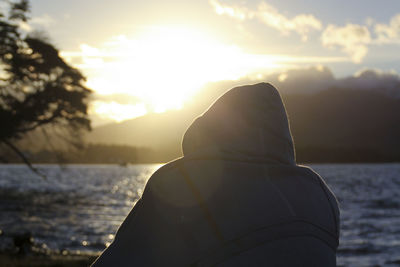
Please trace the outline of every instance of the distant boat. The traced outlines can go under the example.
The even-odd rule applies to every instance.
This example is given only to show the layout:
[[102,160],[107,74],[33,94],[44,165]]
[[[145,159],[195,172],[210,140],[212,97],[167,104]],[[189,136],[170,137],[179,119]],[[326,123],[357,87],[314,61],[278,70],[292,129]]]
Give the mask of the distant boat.
[[119,166],[124,167],[126,167],[130,164],[128,162],[124,161],[125,162],[121,162],[120,161]]

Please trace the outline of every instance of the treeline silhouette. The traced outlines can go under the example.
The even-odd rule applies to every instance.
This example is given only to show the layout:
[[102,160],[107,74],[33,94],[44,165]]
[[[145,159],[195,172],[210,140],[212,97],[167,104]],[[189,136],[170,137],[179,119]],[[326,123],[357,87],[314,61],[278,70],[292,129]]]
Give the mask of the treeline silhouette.
[[[169,161],[180,155],[174,155],[169,151],[159,151],[149,148],[119,145],[92,144],[81,151],[45,150],[41,150],[36,152],[26,153],[32,163],[61,164],[116,164],[123,165],[130,164],[163,163]],[[378,149],[370,148],[353,147],[317,146],[306,146],[296,145],[296,158],[298,163],[362,163],[385,162],[400,162],[400,153],[395,153],[391,154],[385,153]],[[11,153],[7,155],[8,159],[8,163],[23,163],[21,159],[14,154]]]
[[[149,148],[120,145],[100,144],[90,144],[79,150],[55,150],[45,149],[33,152],[26,152],[26,155],[32,163],[37,163],[72,164],[76,163],[83,164],[119,164],[123,165],[128,164],[164,162],[163,161],[170,156],[164,151],[157,151]],[[4,151],[2,156],[8,159],[8,163],[22,163],[21,159],[9,151]]]

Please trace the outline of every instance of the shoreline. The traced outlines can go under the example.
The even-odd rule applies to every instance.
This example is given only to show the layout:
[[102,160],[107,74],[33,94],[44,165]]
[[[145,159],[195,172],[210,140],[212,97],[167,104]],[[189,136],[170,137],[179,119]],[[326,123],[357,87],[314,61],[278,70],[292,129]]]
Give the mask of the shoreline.
[[30,266],[37,267],[41,266],[50,267],[65,267],[69,266],[73,267],[88,266],[94,262],[98,255],[72,255],[50,254],[51,255],[43,254],[37,254],[21,255],[10,253],[0,252],[0,265],[10,267],[26,267]]

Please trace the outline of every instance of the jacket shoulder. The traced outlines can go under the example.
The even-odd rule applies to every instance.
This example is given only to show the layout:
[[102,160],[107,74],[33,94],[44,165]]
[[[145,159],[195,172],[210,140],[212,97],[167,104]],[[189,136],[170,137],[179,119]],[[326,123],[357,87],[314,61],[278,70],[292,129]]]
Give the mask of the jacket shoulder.
[[184,178],[181,172],[180,167],[184,161],[183,157],[166,164],[157,170],[149,179],[146,185],[142,198],[144,199],[151,199],[158,205],[162,205],[165,209],[169,206],[179,207],[189,205],[193,205],[195,202],[195,200],[192,193],[185,182]]
[[324,179],[310,167],[303,166],[299,166],[305,173],[306,174],[315,181],[317,181],[325,196],[328,201],[330,208],[331,212],[333,215],[335,223],[335,231],[337,236],[339,236],[340,232],[340,214],[339,203],[335,195],[326,183]]
[[174,172],[178,169],[179,163],[180,165],[183,160],[183,158],[179,158],[177,159],[169,162],[164,165],[155,171],[151,176],[147,182],[146,187],[146,188],[156,186],[160,183],[161,183],[165,182],[163,180],[173,172]]

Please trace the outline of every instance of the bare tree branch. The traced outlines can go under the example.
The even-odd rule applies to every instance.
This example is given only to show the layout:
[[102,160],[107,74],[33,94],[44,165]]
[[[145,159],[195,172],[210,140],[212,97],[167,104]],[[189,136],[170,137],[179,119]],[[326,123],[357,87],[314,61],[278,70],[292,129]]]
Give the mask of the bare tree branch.
[[30,169],[32,171],[39,176],[46,180],[48,178],[30,163],[29,159],[27,159],[23,153],[14,145],[10,142],[6,140],[2,140],[1,142],[2,142],[14,151],[24,162]]

